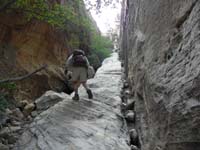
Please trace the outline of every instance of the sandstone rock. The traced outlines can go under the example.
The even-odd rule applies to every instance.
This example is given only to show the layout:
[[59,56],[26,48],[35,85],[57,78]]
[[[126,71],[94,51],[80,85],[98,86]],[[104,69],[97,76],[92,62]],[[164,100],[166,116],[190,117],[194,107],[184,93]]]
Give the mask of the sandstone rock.
[[139,144],[137,143],[138,141],[137,142],[138,138],[138,134],[136,130],[137,129],[133,129],[129,130],[130,144],[137,145]]
[[0,133],[0,137],[7,139],[13,134],[10,133],[14,133],[17,132],[21,130],[21,127],[19,126],[15,127],[17,126],[13,126],[9,127],[6,127],[2,129],[1,129]]
[[9,150],[9,147],[1,143],[0,144],[0,150]]
[[67,94],[62,93],[60,94],[53,91],[47,91],[46,93],[39,98],[38,99],[37,98],[35,102],[37,110],[45,110],[59,102],[63,100],[67,97],[68,97]]
[[17,140],[17,137],[13,134],[9,134],[9,136],[7,138],[8,144],[15,144]]
[[0,130],[0,137],[3,138],[7,139],[10,133],[10,131],[8,127],[6,127]]
[[[63,84],[63,68],[61,67],[64,63],[67,57],[71,52],[72,47],[71,42],[76,37],[80,37],[80,29],[88,36],[84,36],[84,40],[76,38],[77,41],[83,49],[89,51],[90,40],[92,37],[91,31],[80,27],[68,24],[66,30],[71,33],[67,34],[65,32],[54,27],[45,21],[43,21],[36,19],[32,19],[27,25],[27,20],[23,13],[16,13],[11,11],[8,13],[0,13],[0,20],[3,20],[0,24],[1,37],[0,38],[0,53],[1,57],[0,66],[0,79],[8,78],[29,73],[38,68],[43,64],[48,64],[48,69],[37,74],[35,74],[23,81],[17,83],[17,89],[14,97],[19,100],[26,99],[33,99],[37,98],[42,95],[46,91],[52,89],[58,86],[61,87]],[[67,0],[51,0],[47,5],[52,5],[56,3],[63,5],[66,5],[72,8],[83,18],[88,18],[88,20],[93,26],[97,33],[100,32],[95,22],[91,17],[87,11],[84,5],[77,6],[77,2],[73,1],[68,2]],[[75,8],[79,7],[79,9]]]
[[23,109],[24,109],[25,106],[29,104],[27,100],[24,100],[19,102],[19,107]]
[[158,144],[164,150],[200,150],[200,143],[195,141],[200,141],[200,134],[198,134],[200,127],[199,119],[200,113],[200,105],[199,101],[200,95],[200,80],[199,76],[200,68],[199,42],[200,10],[200,0],[159,1],[145,0],[144,1],[124,0],[123,3],[121,26],[121,57],[123,61],[126,74],[126,79],[129,84],[129,87],[133,93],[135,101],[136,121],[137,119],[136,127],[140,137],[143,150],[155,150]]
[[31,111],[31,116],[34,117],[35,117],[39,114],[38,113],[37,111],[33,111],[32,113]]
[[36,107],[35,104],[31,103],[27,105],[24,107],[23,113],[27,116],[31,114],[31,113],[35,108]]
[[131,150],[139,150],[137,146],[133,145],[131,145]]
[[121,106],[121,110],[124,112],[127,105],[126,103],[122,103]]
[[13,120],[11,120],[11,125],[14,126],[20,126],[21,124],[21,122]]
[[9,119],[9,117],[5,114],[0,112],[0,125],[5,125]]
[[10,132],[17,132],[22,129],[20,126],[12,126],[8,127]]
[[125,119],[129,122],[135,122],[135,114],[132,110],[128,110],[125,114]]
[[5,112],[7,115],[11,115],[12,113],[12,111],[8,108],[6,108]]
[[15,108],[17,109],[12,110],[12,114],[18,118],[18,119],[22,120],[24,117],[23,113],[21,112],[19,108]]
[[129,83],[128,82],[124,82],[123,87],[123,89],[125,89],[129,87]]

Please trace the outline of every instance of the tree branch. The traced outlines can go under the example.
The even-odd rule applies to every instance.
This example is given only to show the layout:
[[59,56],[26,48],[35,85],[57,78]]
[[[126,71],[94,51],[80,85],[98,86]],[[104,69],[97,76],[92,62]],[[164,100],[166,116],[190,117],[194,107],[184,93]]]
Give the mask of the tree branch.
[[5,83],[10,82],[23,80],[27,78],[40,71],[48,67],[46,64],[44,65],[43,66],[28,74],[20,77],[12,78],[1,80],[0,79],[0,83]]

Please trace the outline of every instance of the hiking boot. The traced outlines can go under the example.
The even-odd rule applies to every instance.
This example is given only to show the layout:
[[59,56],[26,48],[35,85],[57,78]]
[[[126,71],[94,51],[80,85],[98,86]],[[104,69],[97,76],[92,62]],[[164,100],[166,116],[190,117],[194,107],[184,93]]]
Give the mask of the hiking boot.
[[90,99],[94,98],[93,97],[92,91],[89,89],[87,90],[88,98]]
[[79,95],[77,94],[75,94],[72,99],[78,101],[79,99]]

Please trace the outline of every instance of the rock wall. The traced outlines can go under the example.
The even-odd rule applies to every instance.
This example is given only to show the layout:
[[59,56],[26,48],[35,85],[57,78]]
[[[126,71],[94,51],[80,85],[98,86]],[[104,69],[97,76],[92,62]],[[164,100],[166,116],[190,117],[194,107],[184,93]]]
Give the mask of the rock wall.
[[[4,79],[10,77],[14,77],[27,74],[44,64],[47,64],[48,66],[47,70],[42,71],[23,81],[17,82],[17,89],[15,92],[15,98],[21,100],[25,99],[32,100],[40,96],[45,91],[49,89],[54,89],[57,87],[62,85],[63,73],[63,66],[65,62],[67,56],[71,53],[72,49],[72,41],[75,40],[79,45],[75,48],[82,48],[88,50],[88,46],[90,41],[90,35],[89,31],[85,31],[80,28],[76,28],[67,24],[68,30],[64,31],[58,29],[42,21],[37,20],[33,19],[28,22],[22,14],[14,12],[7,13],[1,12],[0,15],[0,33],[1,31],[0,40],[0,79]],[[88,14],[84,5],[79,6],[75,6],[74,2],[70,0],[60,0],[54,1],[48,1],[52,3],[56,2],[65,5],[71,5],[77,8],[81,17],[87,17],[91,19],[91,16]],[[94,26],[97,25],[93,22]]]
[[130,84],[132,93],[135,100],[135,109],[137,113],[136,126],[140,135],[140,139],[142,150],[195,150],[200,149],[200,90],[200,4],[199,0],[142,0],[124,0],[123,4],[121,20],[121,57],[125,66],[126,77]]

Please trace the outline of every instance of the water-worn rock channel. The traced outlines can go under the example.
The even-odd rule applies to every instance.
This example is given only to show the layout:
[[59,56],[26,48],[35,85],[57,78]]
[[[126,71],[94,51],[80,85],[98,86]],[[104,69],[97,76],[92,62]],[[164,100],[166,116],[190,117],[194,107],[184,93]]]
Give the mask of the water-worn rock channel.
[[[53,106],[36,117],[27,130],[23,134],[17,144],[16,150],[18,149],[23,150],[130,150],[130,148],[127,144],[127,130],[126,125],[120,111],[120,103],[121,105],[120,92],[122,83],[121,76],[121,64],[118,60],[118,56],[117,53],[113,53],[113,55],[109,58],[104,61],[102,66],[97,72],[96,77],[88,82],[94,94],[94,99],[89,100],[84,89],[80,89],[80,95],[81,99],[77,102],[72,100],[70,96],[62,94],[63,100]],[[49,92],[53,94],[51,95],[56,94],[53,92]]]

